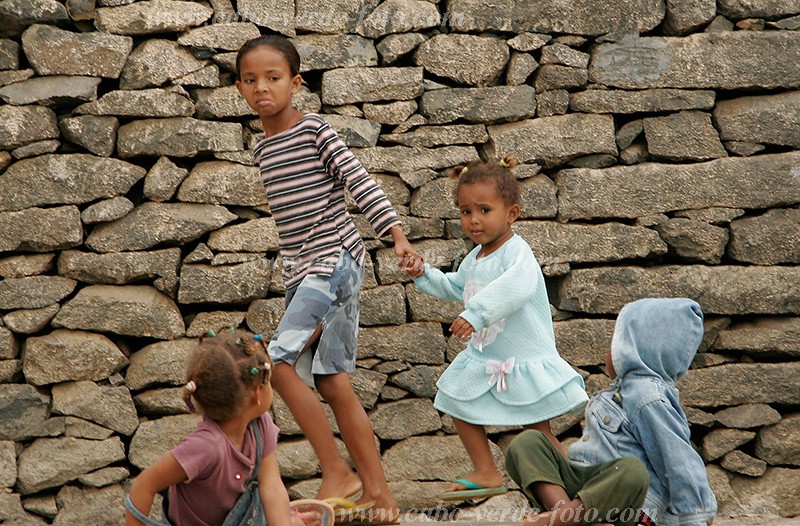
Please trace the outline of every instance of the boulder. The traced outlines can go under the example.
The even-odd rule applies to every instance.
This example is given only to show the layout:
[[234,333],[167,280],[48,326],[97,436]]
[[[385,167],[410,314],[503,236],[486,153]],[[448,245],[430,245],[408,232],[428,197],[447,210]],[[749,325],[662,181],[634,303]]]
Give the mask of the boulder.
[[340,105],[361,102],[370,102],[386,100],[406,100],[415,98],[422,94],[423,90],[422,78],[423,68],[419,67],[404,67],[368,68],[358,67],[356,68],[343,68],[326,71],[322,77],[322,102],[331,105]]
[[54,384],[66,381],[87,380],[97,381],[107,378],[127,365],[128,361],[117,346],[105,336],[87,332],[58,329],[46,335],[27,339],[24,346],[23,368],[27,382],[36,385]]
[[194,114],[194,106],[191,100],[186,96],[173,89],[151,88],[147,89],[115,90],[108,92],[95,101],[83,104],[75,108],[74,113],[102,116],[145,117],[187,117]]
[[468,122],[492,124],[502,122],[516,121],[534,116],[536,108],[536,90],[527,84],[518,86],[496,86],[477,88],[463,88],[441,89],[423,92],[420,102],[420,112],[427,117],[430,124],[442,124],[462,119]]
[[193,2],[187,4],[181,1],[171,0],[147,0],[127,5],[97,9],[95,24],[98,30],[108,33],[128,35],[142,35],[184,31],[189,28],[201,25],[213,16],[213,9],[205,5]]
[[72,105],[95,100],[97,96],[97,92],[101,79],[96,77],[52,75],[44,77],[35,77],[7,85],[0,88],[0,99],[9,104],[17,105],[38,104],[49,106]]
[[273,276],[274,260],[259,257],[253,260],[237,264],[216,266],[210,265],[182,265],[180,275],[180,285],[178,291],[178,301],[183,304],[207,303],[247,304],[252,301],[266,296]]
[[[428,437],[411,437],[394,445],[385,452],[383,459],[384,467],[388,481],[415,480],[442,480],[449,481],[462,476],[464,472],[471,469],[471,462],[458,437],[454,436],[432,436]],[[499,469],[503,469],[503,454],[499,447],[490,441],[489,445],[492,452],[492,456]]]
[[31,276],[20,278],[11,278],[0,281],[0,309],[6,310],[19,309],[33,309],[46,307],[58,302],[72,293],[78,283],[74,280],[58,276]]
[[[176,81],[188,75],[200,72],[208,66],[208,62],[197,58],[186,48],[173,41],[160,39],[148,39],[136,47],[130,54],[120,77],[119,88],[123,90],[134,90],[142,88],[157,88],[166,83]],[[152,0],[144,2],[137,2],[137,5],[152,4]]]
[[19,384],[0,384],[0,425],[0,440],[22,441],[37,435],[37,431],[43,426],[50,415],[50,397],[38,390],[33,385]]
[[394,33],[404,33],[434,28],[440,25],[441,16],[436,5],[423,0],[386,0],[379,5],[357,25],[356,31],[360,34],[373,39]]
[[425,399],[410,399],[382,404],[370,413],[370,418],[375,434],[383,440],[401,440],[416,435],[430,433],[438,430],[443,426],[438,412],[434,409],[432,401]]
[[187,415],[167,416],[159,419],[142,422],[131,440],[128,459],[131,464],[141,469],[145,468],[154,462],[164,454],[170,451],[180,443],[186,435],[194,431],[201,419],[196,413]]
[[644,118],[643,123],[649,153],[656,159],[678,162],[687,161],[704,161],[728,156],[722,144],[717,131],[712,124],[710,114],[698,111],[684,111],[664,117]]
[[725,141],[744,141],[756,143],[781,145],[796,148],[800,147],[800,129],[796,124],[800,118],[800,91],[787,91],[787,92],[770,95],[743,97],[722,101],[714,108],[714,119],[720,131],[720,137]]
[[706,25],[714,19],[716,12],[716,2],[712,0],[667,0],[666,5],[666,16],[663,25],[663,34],[672,36],[685,35],[697,30]]
[[312,34],[298,36],[292,40],[301,58],[300,73],[317,70],[329,70],[339,68],[366,67],[377,66],[378,61],[375,46],[372,41],[357,35],[342,34],[338,35],[323,35]]
[[800,466],[800,413],[794,413],[783,417],[778,423],[761,429],[758,433],[755,448],[755,455],[771,465]]
[[574,367],[601,365],[606,364],[606,356],[610,348],[615,324],[615,320],[601,319],[575,319],[553,322],[556,341],[556,346],[561,356]]
[[90,381],[82,381],[61,383],[52,387],[52,409],[54,413],[74,416],[89,420],[123,435],[129,436],[133,434],[139,424],[138,418],[131,394],[127,387],[102,386]]
[[446,347],[440,323],[420,322],[391,327],[361,327],[359,334],[359,346],[358,359],[376,357],[386,360],[403,360],[411,363],[439,365],[444,363]]
[[365,169],[371,172],[381,172],[393,174],[428,169],[436,170],[449,167],[468,162],[477,158],[478,154],[473,146],[450,146],[439,148],[413,148],[402,146],[394,146],[392,147],[355,148],[352,151],[361,162]]
[[144,196],[153,201],[162,202],[171,199],[181,184],[189,173],[187,169],[179,167],[170,161],[168,157],[161,157],[151,168],[145,177],[144,190]]
[[41,24],[64,25],[69,24],[69,18],[65,6],[55,0],[6,0],[0,3],[0,17],[4,21],[0,30],[0,38],[20,36],[26,28],[37,23]]
[[[54,304],[47,307],[36,309],[23,309],[14,311],[3,316],[3,323],[15,333],[26,334],[33,334],[44,330],[60,309],[60,304]],[[13,355],[15,352],[15,341],[13,340],[9,343],[8,337],[1,336],[8,331],[0,330],[0,357],[8,353],[5,349],[11,349]]]
[[753,216],[735,220],[730,223],[730,235],[731,239],[728,249],[729,255],[735,260],[758,265],[800,264],[800,242],[795,241],[800,238],[800,209],[791,209],[770,210],[758,216]]
[[186,368],[188,359],[191,352],[197,345],[197,340],[187,338],[150,344],[133,353],[130,358],[130,363],[125,376],[125,386],[134,391],[138,391],[156,386],[168,385],[173,386],[182,386],[186,381]]
[[450,324],[463,312],[464,308],[463,302],[458,300],[452,301],[443,300],[431,295],[420,292],[413,283],[406,285],[406,294],[410,312],[410,321],[419,322],[431,321]]
[[[104,525],[119,524],[125,520],[124,508],[118,504],[125,499],[126,491],[122,485],[115,483],[123,480],[114,480],[109,486],[98,489],[67,485],[62,488],[59,492],[56,500],[59,506],[59,511],[55,518],[53,524],[59,526],[67,526],[75,524],[91,524]],[[91,473],[78,478],[79,482],[85,485],[87,480],[94,480],[95,474]],[[106,468],[112,473],[117,473],[121,470],[128,471],[121,468]]]
[[56,139],[60,136],[55,113],[49,108],[34,105],[24,106],[2,105],[0,109],[0,147],[11,150],[28,144],[49,139]]
[[238,51],[245,42],[260,35],[258,28],[253,22],[223,22],[192,28],[180,35],[177,40],[180,45],[199,48],[212,48],[216,50]]
[[114,150],[119,122],[116,117],[106,116],[81,115],[83,116],[63,118],[59,124],[64,138],[98,156],[110,157]]
[[[239,0],[237,3],[237,11],[242,20],[250,21],[259,26],[262,26],[287,36],[294,37],[296,33],[295,30],[295,2],[292,0]],[[301,13],[298,9],[297,13]]]
[[714,91],[702,90],[657,89],[658,88],[635,91],[611,90],[592,89],[569,94],[569,106],[574,112],[593,113],[622,113],[627,114],[645,112],[651,113],[690,110],[707,110],[714,107],[715,95]]
[[509,48],[503,39],[491,36],[483,36],[451,33],[436,35],[421,44],[414,55],[415,63],[431,73],[440,77],[448,78],[459,84],[482,87],[497,84],[510,58]]
[[359,322],[361,326],[388,325],[399,325],[406,322],[406,313],[405,296],[403,286],[399,284],[394,284],[388,286],[363,289],[360,294],[360,307]]
[[767,463],[762,460],[752,457],[741,451],[737,450],[725,455],[720,463],[722,467],[731,472],[738,473],[752,477],[759,477],[765,474],[767,469]]
[[[797,363],[769,364],[741,363],[743,364],[727,364],[709,368],[689,370],[678,384],[681,394],[682,403],[693,406],[708,407],[728,406],[751,403],[778,404],[795,404],[800,398],[800,386],[791,379],[800,372],[800,367]],[[737,384],[750,386],[745,390],[736,388]]]
[[[64,207],[44,208],[33,207],[18,211],[0,212],[0,251],[26,251],[45,252],[75,247],[80,245],[83,239],[83,228],[81,223],[80,212],[76,206],[62,206]],[[9,278],[16,277],[20,274],[26,274],[23,266],[17,264],[15,259],[14,271],[5,270],[2,277]],[[49,268],[45,268],[40,271],[28,272],[35,275],[44,272]],[[53,256],[47,256],[50,260]]]
[[267,203],[267,196],[264,188],[259,169],[253,166],[245,166],[235,163],[220,161],[198,162],[183,182],[176,197],[181,201],[188,202],[247,206],[255,206]]
[[721,410],[714,414],[714,419],[727,428],[748,429],[775,424],[781,421],[781,417],[780,413],[767,404],[745,404],[728,408]]
[[736,497],[718,511],[721,516],[780,517],[795,517],[800,514],[800,470],[783,468],[768,468],[766,474],[758,478],[746,477],[736,477],[731,480],[731,492]]
[[701,451],[703,457],[706,462],[712,461],[732,451],[738,447],[752,440],[756,436],[755,432],[732,429],[715,429],[705,436],[703,440]]
[[761,318],[750,321],[738,323],[721,332],[715,341],[712,349],[716,351],[728,352],[733,351],[742,351],[748,354],[755,355],[796,357],[800,355],[800,317],[786,317],[784,318]]
[[194,157],[200,153],[215,152],[235,152],[242,151],[242,128],[240,123],[207,121],[183,117],[172,117],[174,118],[137,120],[121,126],[118,131],[117,149],[120,157],[155,156]]
[[719,264],[727,246],[729,235],[728,230],[720,227],[686,218],[673,218],[658,224],[655,228],[663,240],[667,242],[674,253],[690,262],[715,264]]

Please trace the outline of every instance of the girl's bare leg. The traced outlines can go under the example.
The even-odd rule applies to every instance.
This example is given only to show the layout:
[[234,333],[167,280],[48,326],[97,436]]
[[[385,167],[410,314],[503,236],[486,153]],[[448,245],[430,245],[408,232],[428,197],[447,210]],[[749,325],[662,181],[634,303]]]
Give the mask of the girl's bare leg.
[[[486,487],[500,487],[504,484],[502,475],[495,465],[491,452],[487,436],[483,426],[471,424],[458,419],[452,418],[460,439],[473,463],[475,470],[464,477],[474,483]],[[447,491],[453,491],[467,489],[455,482]]]

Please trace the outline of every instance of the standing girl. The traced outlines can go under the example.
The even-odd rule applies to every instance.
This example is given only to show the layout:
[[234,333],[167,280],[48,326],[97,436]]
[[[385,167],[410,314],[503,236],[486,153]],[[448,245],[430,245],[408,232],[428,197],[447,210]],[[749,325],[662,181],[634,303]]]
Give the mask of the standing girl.
[[[268,347],[274,363],[273,383],[321,460],[322,482],[317,498],[348,498],[363,490],[359,504],[392,523],[397,517],[397,506],[385,479],[369,419],[351,386],[348,373],[355,369],[360,293],[366,249],[345,204],[346,187],[379,236],[391,233],[397,257],[407,260],[417,256],[402,231],[400,220],[383,192],[324,119],[315,113],[303,114],[292,105],[292,96],[301,86],[299,54],[288,39],[278,36],[262,36],[244,43],[237,56],[237,88],[252,109],[258,112],[265,134],[254,149],[278,232],[286,288],[286,311]],[[332,409],[345,444],[359,474],[355,475],[338,451],[321,403],[310,387],[314,385]]]
[[563,452],[563,448],[551,431],[549,420],[566,412],[579,411],[588,399],[582,378],[557,354],[549,304],[542,272],[527,242],[512,232],[511,226],[520,214],[520,187],[511,170],[516,164],[516,158],[508,157],[498,164],[476,161],[455,168],[451,175],[457,177],[456,202],[460,212],[462,230],[476,245],[460,265],[457,272],[444,273],[426,264],[423,270],[407,269],[419,290],[444,299],[465,301],[465,309],[450,327],[451,334],[463,338],[471,337],[467,348],[456,357],[437,382],[436,408],[452,416],[457,431],[474,465],[474,471],[453,483],[439,498],[450,500],[477,498],[505,492],[502,476],[493,462],[484,425],[521,425],[539,430]]
[[[187,374],[188,381],[183,390],[184,400],[192,411],[196,410],[204,417],[195,430],[175,448],[148,467],[134,479],[127,501],[126,525],[159,524],[183,526],[244,525],[264,526],[266,521],[272,526],[301,526],[315,522],[314,512],[290,514],[288,495],[280,477],[275,450],[278,430],[267,412],[272,402],[272,391],[269,383],[271,364],[260,336],[240,330],[203,340],[190,356]],[[154,496],[166,488],[168,492],[163,514],[165,521],[157,523],[148,519]],[[325,514],[327,504],[318,502],[316,507]],[[308,501],[295,501],[301,506],[308,506]]]

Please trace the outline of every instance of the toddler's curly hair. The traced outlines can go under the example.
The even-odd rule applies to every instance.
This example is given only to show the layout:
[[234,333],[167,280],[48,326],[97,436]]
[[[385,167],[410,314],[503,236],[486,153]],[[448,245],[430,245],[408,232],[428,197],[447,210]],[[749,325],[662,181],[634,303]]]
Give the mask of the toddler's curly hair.
[[521,191],[519,183],[512,170],[519,163],[514,155],[508,155],[499,162],[486,162],[478,160],[454,167],[449,174],[450,177],[458,180],[454,193],[454,197],[458,207],[457,198],[458,192],[462,185],[478,182],[489,182],[495,185],[497,190],[503,201],[507,205],[519,204]]

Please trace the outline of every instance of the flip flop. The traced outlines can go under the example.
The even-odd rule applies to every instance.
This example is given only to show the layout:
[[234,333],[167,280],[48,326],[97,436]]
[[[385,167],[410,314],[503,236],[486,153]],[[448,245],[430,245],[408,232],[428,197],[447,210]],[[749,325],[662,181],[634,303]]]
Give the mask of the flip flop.
[[508,491],[506,487],[486,487],[475,483],[467,479],[454,479],[454,483],[460,484],[469,489],[443,492],[436,497],[444,501],[458,501],[487,498],[493,496],[504,494]]
[[357,503],[346,498],[330,497],[322,500],[324,502],[332,506],[334,510],[336,523],[345,523],[350,522],[350,519],[356,515],[366,512],[375,506],[375,501],[370,501],[362,503]]
[[326,502],[315,499],[298,499],[289,503],[290,512],[295,513],[301,513],[307,511],[317,511],[320,515],[320,526],[334,526],[335,520],[335,514],[333,506]]

